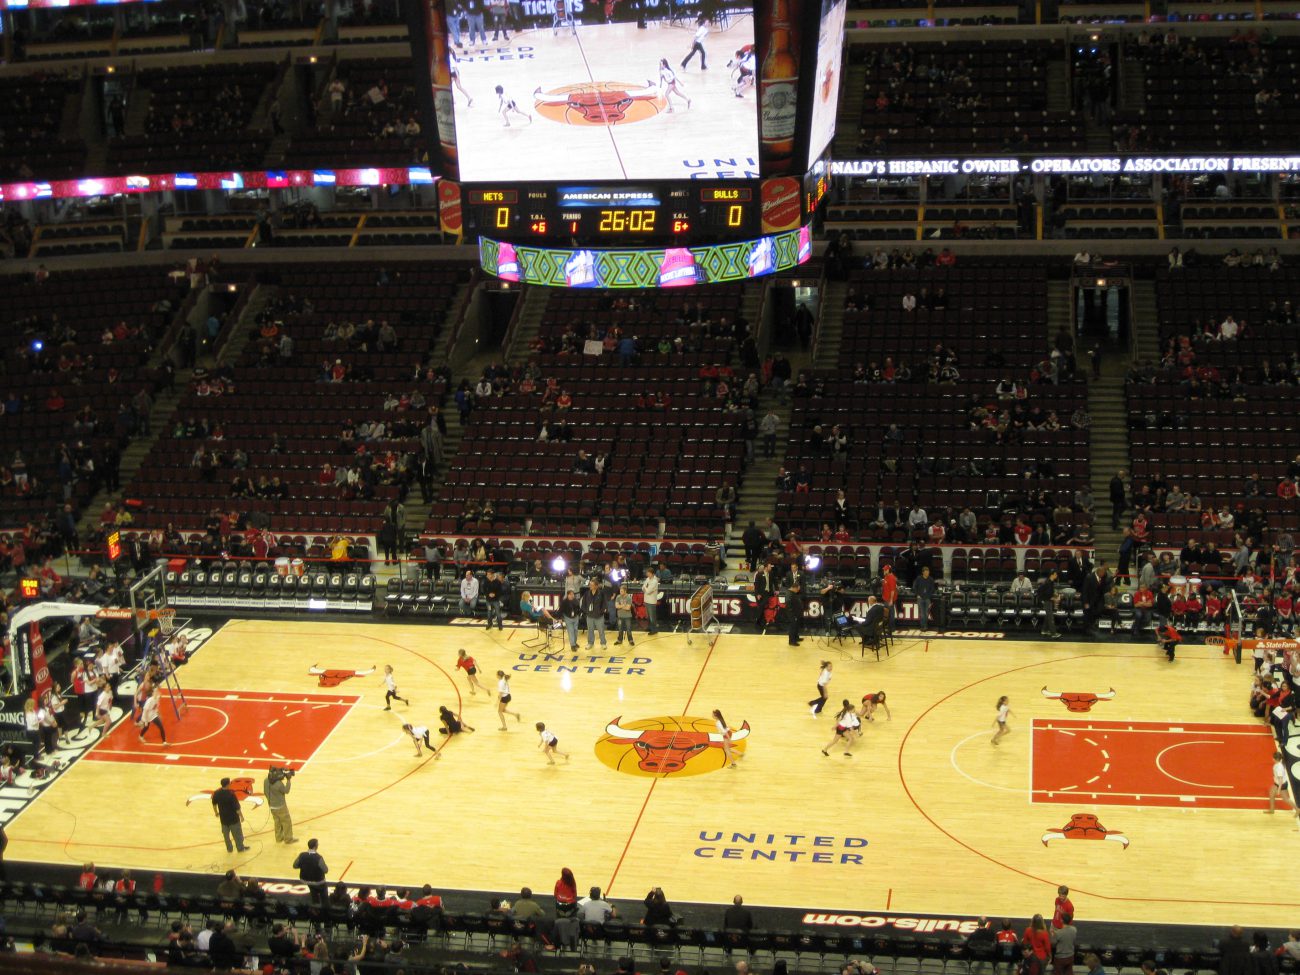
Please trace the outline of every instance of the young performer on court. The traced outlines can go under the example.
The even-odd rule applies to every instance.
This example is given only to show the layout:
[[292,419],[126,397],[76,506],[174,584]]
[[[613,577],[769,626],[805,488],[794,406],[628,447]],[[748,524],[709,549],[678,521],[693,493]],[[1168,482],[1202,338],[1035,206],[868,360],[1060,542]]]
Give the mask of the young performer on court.
[[494,90],[499,99],[499,113],[503,119],[503,127],[510,127],[509,116],[511,112],[526,118],[531,125],[532,116],[518,108],[515,100],[505,92],[503,86],[497,85]]
[[756,61],[754,45],[748,45],[737,51],[733,61],[729,63],[729,67],[734,67],[736,71],[736,79],[732,89],[736,98],[743,98],[744,91],[754,88]]
[[681,67],[684,69],[697,52],[700,56],[701,70],[707,70],[707,57],[703,43],[710,32],[710,22],[708,17],[702,14],[697,18],[697,25],[691,49],[681,63]]
[[712,713],[718,733],[722,735],[722,746],[725,760],[729,768],[736,768],[738,757],[734,754],[731,744],[733,736],[733,731],[726,721],[720,709],[714,709]]
[[535,726],[540,738],[539,745],[547,759],[548,764],[555,765],[553,755],[560,754],[567,762],[570,757],[568,753],[558,752],[558,740],[554,733],[547,730],[545,724],[538,721]]
[[659,65],[659,84],[667,104],[667,112],[674,112],[671,97],[674,93],[684,100],[688,109],[692,106],[691,99],[685,93],[681,82],[669,65],[666,58],[661,58]]
[[507,705],[511,702],[512,696],[509,681],[509,675],[499,669],[497,673],[498,681],[498,705],[497,710],[501,725],[500,730],[507,731],[505,716],[509,714],[515,716],[517,721],[521,721],[520,713],[508,710]]
[[475,100],[469,94],[463,85],[460,77],[458,65],[459,59],[454,51],[450,51],[450,63],[449,67],[452,83],[454,87],[464,94],[468,102],[467,107],[472,108]]
[[829,756],[828,749],[838,741],[843,743],[845,757],[852,757],[849,748],[859,736],[860,722],[857,712],[850,700],[844,698],[840,712],[836,716],[836,724],[833,737],[821,751],[824,756]]
[[477,690],[483,690],[485,694],[491,694],[477,679],[477,668],[475,659],[467,653],[466,649],[459,649],[456,667],[465,671],[472,696],[477,694]]
[[161,687],[154,686],[151,695],[142,704],[140,717],[138,724],[140,729],[139,738],[141,742],[145,742],[147,732],[150,726],[156,726],[160,734],[162,744],[167,745],[166,733],[160,716],[161,702]]
[[1281,798],[1284,803],[1290,806],[1291,804],[1287,794],[1288,784],[1287,772],[1281,752],[1275,752],[1273,756],[1272,781],[1268,794],[1269,806],[1266,814],[1273,814],[1275,810],[1276,799]]
[[832,662],[823,660],[820,665],[821,669],[817,681],[817,691],[819,696],[808,702],[812,716],[817,718],[828,700],[828,686],[832,677]]
[[442,741],[434,751],[434,759],[440,759],[442,751],[452,738],[466,730],[472,733],[475,729],[459,718],[446,706],[439,706],[439,715],[441,723],[439,730],[444,737]]
[[94,709],[94,726],[100,729],[101,734],[107,734],[111,721],[111,711],[113,700],[113,693],[109,680],[105,677],[101,677],[98,683],[98,689]]
[[866,721],[874,720],[873,716],[877,708],[883,708],[888,721],[893,719],[886,702],[886,694],[883,690],[872,694],[863,695],[859,717]]
[[1008,696],[1003,696],[998,699],[997,706],[997,714],[995,722],[997,730],[991,740],[991,744],[996,746],[1001,738],[1009,734],[1010,730],[1007,724],[1007,720],[1011,713]]
[[436,754],[436,749],[431,742],[429,728],[423,725],[413,725],[409,723],[403,723],[402,728],[411,738],[415,746],[415,755],[418,759],[422,753],[422,745]]
[[391,710],[391,703],[395,700],[400,701],[409,706],[411,701],[399,695],[395,681],[393,669],[391,665],[385,665],[384,672],[384,681],[386,689],[384,711]]

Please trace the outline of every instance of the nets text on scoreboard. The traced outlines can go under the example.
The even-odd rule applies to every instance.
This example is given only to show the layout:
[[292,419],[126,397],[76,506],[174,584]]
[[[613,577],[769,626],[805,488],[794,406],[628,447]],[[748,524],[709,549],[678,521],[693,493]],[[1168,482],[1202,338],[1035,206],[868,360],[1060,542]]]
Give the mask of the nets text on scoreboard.
[[553,238],[589,243],[629,241],[688,243],[713,242],[756,236],[760,222],[760,198],[758,181],[720,185],[689,183],[611,184],[571,185],[529,184],[465,187],[467,231],[503,240],[523,241]]

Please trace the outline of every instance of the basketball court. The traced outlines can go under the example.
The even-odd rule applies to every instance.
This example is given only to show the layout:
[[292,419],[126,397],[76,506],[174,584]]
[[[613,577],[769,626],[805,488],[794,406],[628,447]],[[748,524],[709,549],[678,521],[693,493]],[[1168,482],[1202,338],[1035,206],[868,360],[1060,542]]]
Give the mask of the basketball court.
[[[568,27],[512,32],[510,40],[469,46],[457,61],[460,80],[473,104],[458,90],[452,89],[461,172],[467,181],[519,180],[522,164],[529,180],[739,178],[757,176],[758,116],[754,86],[735,96],[733,72],[726,66],[738,49],[754,43],[752,15],[733,16],[723,29],[715,26],[705,42],[709,65],[702,71],[698,54],[684,70],[680,62],[691,51],[695,22],[650,21],[644,30],[631,23],[579,25],[575,34]],[[690,105],[677,95],[665,96],[660,89],[660,59],[666,59]],[[513,113],[504,124],[495,87],[499,86],[533,122]]]
[[[232,620],[216,629],[178,674],[189,704],[181,719],[165,707],[168,748],[121,723],[7,823],[10,860],[199,871],[234,869],[261,877],[291,877],[295,847],[276,846],[259,786],[270,764],[298,769],[289,801],[299,838],[318,837],[333,880],[507,891],[526,885],[547,892],[564,865],[575,871],[581,890],[596,883],[618,898],[638,898],[660,883],[674,902],[726,903],[739,891],[750,904],[792,908],[1020,917],[1050,910],[1057,884],[1068,884],[1080,919],[1288,926],[1300,904],[1282,885],[1261,883],[1298,836],[1291,815],[1264,816],[1271,763],[1270,736],[1245,708],[1250,674],[1213,647],[1183,647],[1174,665],[1150,644],[1035,643],[996,639],[899,639],[883,660],[810,636],[796,649],[782,637],[729,633],[688,643],[685,634],[639,635],[635,645],[532,651],[521,644],[536,631],[459,626]],[[830,748],[834,703],[886,690],[892,717],[879,710],[850,757]],[[227,855],[208,798],[223,775],[243,794],[250,853]],[[477,729],[450,742],[440,761],[415,756],[402,721],[433,726],[443,703]],[[454,661],[461,646],[474,656],[489,688],[498,669],[511,673],[514,717],[501,732],[493,699],[471,694]],[[830,708],[814,719],[807,703],[822,659],[834,662]],[[739,768],[727,769],[710,714],[718,707],[735,730]],[[536,721],[544,721],[571,758],[550,768],[538,748]],[[997,697],[1010,696],[1012,733],[996,747],[989,742]],[[384,664],[412,703],[384,711]]]

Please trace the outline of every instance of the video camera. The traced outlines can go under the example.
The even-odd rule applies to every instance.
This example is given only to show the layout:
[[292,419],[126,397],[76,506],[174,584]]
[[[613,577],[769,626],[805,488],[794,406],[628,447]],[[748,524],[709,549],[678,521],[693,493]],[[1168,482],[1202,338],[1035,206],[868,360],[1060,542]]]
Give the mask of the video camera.
[[295,770],[285,767],[278,767],[272,766],[268,771],[268,779],[271,781],[279,781],[280,779],[287,778],[291,779],[296,774]]

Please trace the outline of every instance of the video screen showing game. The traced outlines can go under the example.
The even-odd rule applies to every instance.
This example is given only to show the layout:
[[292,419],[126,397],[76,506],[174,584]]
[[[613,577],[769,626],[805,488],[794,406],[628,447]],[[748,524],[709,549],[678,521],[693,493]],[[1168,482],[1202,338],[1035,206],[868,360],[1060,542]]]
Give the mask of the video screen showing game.
[[822,0],[809,136],[809,153],[805,168],[810,167],[822,154],[833,138],[836,125],[837,108],[841,77],[846,0]]
[[752,7],[711,6],[712,15],[690,11],[668,0],[528,0],[522,2],[462,0],[447,7],[455,128],[461,179],[468,182],[512,181],[754,178],[758,176],[757,62]]

